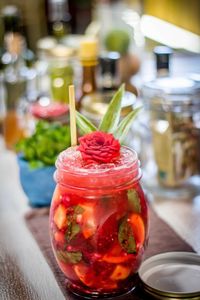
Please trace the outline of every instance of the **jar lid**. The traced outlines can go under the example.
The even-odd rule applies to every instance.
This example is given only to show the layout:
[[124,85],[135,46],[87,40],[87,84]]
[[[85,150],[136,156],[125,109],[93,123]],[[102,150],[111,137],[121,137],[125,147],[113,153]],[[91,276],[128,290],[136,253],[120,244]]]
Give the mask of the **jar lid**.
[[68,58],[72,57],[75,53],[75,51],[71,48],[67,47],[63,45],[56,45],[55,47],[48,49],[48,55],[53,58]]
[[[114,92],[112,91],[108,91],[101,94],[95,94],[95,97],[91,97],[90,95],[86,95],[82,100],[82,113],[84,114],[95,122],[95,121],[98,122],[103,116],[107,110],[110,101],[112,97]],[[122,103],[121,116],[124,117],[130,112],[133,110],[133,105],[135,104],[136,100],[136,96],[132,93],[126,91],[122,99]]]
[[144,98],[152,100],[150,104],[152,104],[155,106],[164,106],[169,108],[176,106],[183,106],[188,108],[188,106],[200,106],[199,96],[200,92],[200,87],[198,83],[191,79],[183,77],[162,77],[164,78],[159,78],[155,80],[145,83],[142,89],[142,91]]
[[159,91],[170,95],[171,94],[195,94],[198,89],[198,87],[194,81],[190,79],[182,77],[165,77],[163,78],[159,78],[155,80],[145,83],[144,87],[149,89],[155,92],[156,93]]
[[156,299],[166,300],[185,299],[200,299],[200,284],[199,286],[200,278],[200,257],[198,254],[189,252],[167,252],[165,253],[159,254],[151,257],[144,261],[141,266],[138,273],[144,289],[146,293],[152,296]]

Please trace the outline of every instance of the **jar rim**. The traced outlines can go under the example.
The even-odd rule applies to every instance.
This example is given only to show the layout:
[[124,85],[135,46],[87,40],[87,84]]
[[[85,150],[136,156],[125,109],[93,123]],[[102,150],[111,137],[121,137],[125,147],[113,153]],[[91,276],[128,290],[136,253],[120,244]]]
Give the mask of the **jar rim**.
[[[115,189],[120,186],[125,185],[136,182],[138,182],[141,177],[140,163],[137,155],[136,151],[125,146],[121,146],[121,152],[125,154],[122,156],[121,165],[120,163],[120,159],[117,161],[119,162],[117,166],[114,166],[114,164],[94,164],[87,168],[75,167],[68,164],[64,163],[66,159],[66,152],[70,162],[70,151],[75,152],[77,146],[75,147],[71,147],[64,151],[60,153],[57,159],[56,164],[57,169],[54,176],[55,181],[65,186],[70,186],[79,189],[85,188],[98,190],[99,189],[108,189],[111,187],[115,187]],[[81,159],[81,155],[80,151],[76,151],[76,155]],[[125,158],[125,163],[122,164],[124,156]]]
[[78,175],[78,174],[82,175],[87,174],[87,175],[92,174],[90,175],[95,174],[95,176],[99,176],[104,175],[109,172],[109,174],[115,173],[128,168],[135,166],[135,168],[138,168],[138,164],[139,164],[138,160],[138,156],[136,151],[126,146],[121,146],[121,152],[126,151],[127,151],[132,154],[132,158],[130,154],[130,158],[125,161],[125,163],[119,165],[113,166],[113,163],[97,164],[89,164],[84,166],[86,167],[80,166],[81,167],[73,166],[69,165],[71,164],[65,164],[65,161],[67,157],[68,151],[73,148],[74,149],[78,152],[78,156],[76,157],[80,158],[81,157],[81,153],[77,150],[77,146],[73,147],[70,147],[60,153],[56,161],[56,168],[62,168],[63,171],[69,171]]
[[200,89],[199,85],[193,80],[189,78],[185,77],[161,77],[163,78],[158,78],[145,83],[142,89],[146,89],[157,95],[157,93],[163,93],[169,95],[193,95],[199,93]]

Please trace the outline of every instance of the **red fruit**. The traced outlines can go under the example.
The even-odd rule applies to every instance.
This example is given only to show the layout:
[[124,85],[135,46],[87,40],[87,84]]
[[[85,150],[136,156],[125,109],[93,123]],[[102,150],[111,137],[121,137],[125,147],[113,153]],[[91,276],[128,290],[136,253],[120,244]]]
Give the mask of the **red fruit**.
[[109,252],[108,252],[103,256],[102,260],[106,262],[116,264],[125,262],[131,259],[132,259],[132,255],[127,253],[123,251],[122,247],[117,243],[116,243]]
[[54,235],[54,238],[57,243],[61,246],[63,246],[64,245],[66,241],[65,238],[65,234],[64,233],[60,231],[56,231]]
[[116,212],[108,217],[100,227],[97,232],[95,238],[97,245],[98,252],[102,253],[103,252],[107,252],[113,244],[117,239],[118,226],[117,223],[116,216]]
[[73,266],[70,265],[66,263],[59,261],[58,262],[58,263],[60,267],[60,268],[67,278],[69,278],[69,280],[73,280],[73,281],[77,280],[77,277],[73,269]]
[[94,278],[92,273],[93,273],[90,269],[89,267],[82,263],[81,263],[74,265],[74,270],[79,280],[85,284],[87,286],[92,286],[95,278]]

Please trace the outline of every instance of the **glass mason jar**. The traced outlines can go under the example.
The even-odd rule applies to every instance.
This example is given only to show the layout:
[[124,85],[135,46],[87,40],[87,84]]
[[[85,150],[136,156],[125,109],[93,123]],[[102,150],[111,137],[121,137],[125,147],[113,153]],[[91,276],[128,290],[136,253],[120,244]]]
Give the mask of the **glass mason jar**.
[[63,103],[69,103],[69,96],[68,89],[69,85],[73,84],[75,78],[74,75],[74,63],[75,59],[74,55],[74,51],[71,49],[62,45],[57,45],[57,46],[53,48],[48,51],[49,74],[50,78],[50,85],[51,95],[53,100],[56,101]]
[[149,114],[149,123],[151,130],[153,151],[157,169],[158,182],[163,186],[169,188],[179,187],[185,183],[187,179],[194,175],[200,174],[200,86],[191,79],[175,77],[162,77],[147,83],[143,87],[143,93],[144,103]]
[[101,297],[126,293],[134,288],[136,283],[136,273],[141,263],[148,238],[148,211],[145,196],[139,182],[141,175],[138,158],[136,152],[126,147],[121,147],[121,157],[117,162],[105,164],[92,164],[83,166],[81,154],[74,146],[61,153],[56,162],[57,170],[55,174],[57,185],[53,197],[50,212],[50,232],[52,245],[55,257],[60,268],[68,280],[68,288],[75,294],[92,297]]

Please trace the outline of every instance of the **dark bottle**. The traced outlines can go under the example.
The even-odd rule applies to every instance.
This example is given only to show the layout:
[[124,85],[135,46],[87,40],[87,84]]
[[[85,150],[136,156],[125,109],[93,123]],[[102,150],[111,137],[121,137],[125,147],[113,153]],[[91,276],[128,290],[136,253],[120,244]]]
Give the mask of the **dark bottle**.
[[[107,110],[109,104],[112,98],[116,91],[119,87],[120,83],[119,68],[119,63],[120,55],[115,52],[107,52],[100,56],[99,61],[99,72],[98,81],[99,83],[98,90],[88,95],[86,95],[82,98],[81,107],[81,112],[87,117],[95,124],[98,126],[103,116]],[[131,93],[126,91],[122,100],[122,105],[121,116],[123,117],[127,115],[132,110],[132,106],[135,101],[135,96]]]
[[1,12],[3,21],[4,33],[5,34],[12,32],[13,33],[17,33],[21,32],[21,18],[20,13],[17,7],[13,5],[8,5],[3,8]]
[[64,36],[70,32],[71,32],[71,26],[70,22],[71,20],[71,16],[69,12],[68,4],[68,0],[49,0],[48,3],[48,20],[49,34],[54,36],[58,39],[62,38]]
[[154,52],[156,59],[156,63],[157,77],[164,77],[169,75],[170,73],[170,60],[172,53],[172,49],[166,46],[158,46],[154,48]]
[[100,89],[103,91],[110,91],[115,90],[119,87],[120,83],[119,68],[119,62],[120,56],[118,52],[109,52],[101,55],[99,59],[100,77],[99,76],[100,84]]

